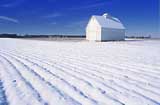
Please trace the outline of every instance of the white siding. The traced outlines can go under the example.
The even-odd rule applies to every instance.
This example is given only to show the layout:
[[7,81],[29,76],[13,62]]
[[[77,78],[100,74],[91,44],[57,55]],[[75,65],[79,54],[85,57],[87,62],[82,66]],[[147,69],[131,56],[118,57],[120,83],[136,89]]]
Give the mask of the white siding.
[[125,36],[125,30],[123,29],[114,29],[102,28],[101,39],[102,41],[113,40],[124,40]]
[[96,19],[92,17],[87,26],[86,31],[86,39],[89,40],[94,40],[92,41],[97,40],[101,40],[101,28],[99,24]]

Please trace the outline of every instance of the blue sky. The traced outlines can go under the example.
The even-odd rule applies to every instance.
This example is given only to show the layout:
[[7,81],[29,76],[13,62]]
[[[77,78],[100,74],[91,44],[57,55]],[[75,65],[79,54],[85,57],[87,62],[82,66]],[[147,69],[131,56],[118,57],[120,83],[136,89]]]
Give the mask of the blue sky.
[[0,33],[10,33],[33,34],[85,34],[85,28],[88,21],[92,14],[93,15],[101,15],[106,12],[120,19],[124,24],[127,29],[127,33],[131,35],[136,34],[134,33],[145,34],[157,34],[158,32],[158,24],[159,18],[160,18],[158,13],[160,12],[158,7],[159,3],[158,4],[159,0],[0,0]]

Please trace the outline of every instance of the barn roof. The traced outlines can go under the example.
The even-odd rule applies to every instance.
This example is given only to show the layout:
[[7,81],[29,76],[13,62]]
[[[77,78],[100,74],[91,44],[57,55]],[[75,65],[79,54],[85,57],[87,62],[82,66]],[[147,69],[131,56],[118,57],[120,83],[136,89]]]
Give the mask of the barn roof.
[[125,29],[124,25],[123,25],[119,19],[111,16],[107,14],[105,14],[101,16],[94,15],[93,17],[97,20],[101,27],[105,28],[109,28],[120,29]]

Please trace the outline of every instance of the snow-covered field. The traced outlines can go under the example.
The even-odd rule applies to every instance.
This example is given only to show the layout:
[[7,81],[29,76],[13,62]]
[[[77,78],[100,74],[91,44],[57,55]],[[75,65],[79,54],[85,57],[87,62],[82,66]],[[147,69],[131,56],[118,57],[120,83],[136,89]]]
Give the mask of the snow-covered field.
[[101,43],[89,42],[81,41],[83,42],[56,42],[38,41],[32,40],[10,39],[0,39],[0,105],[8,105],[6,104],[15,105],[160,105],[160,40],[144,40],[132,41],[132,40],[121,42],[105,42]]

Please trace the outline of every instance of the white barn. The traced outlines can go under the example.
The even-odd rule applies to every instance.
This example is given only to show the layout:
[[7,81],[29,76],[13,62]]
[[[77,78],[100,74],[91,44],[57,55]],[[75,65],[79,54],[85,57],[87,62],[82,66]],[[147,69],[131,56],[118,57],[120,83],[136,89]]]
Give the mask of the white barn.
[[121,40],[125,40],[125,28],[124,26],[119,19],[116,18],[111,16],[106,13],[104,15],[100,16],[95,16],[95,15],[90,18],[92,19],[90,19],[88,24],[86,28],[86,39],[90,41],[106,41]]

